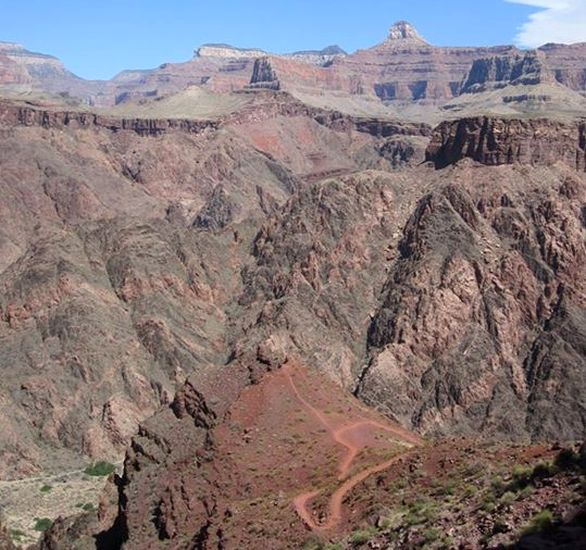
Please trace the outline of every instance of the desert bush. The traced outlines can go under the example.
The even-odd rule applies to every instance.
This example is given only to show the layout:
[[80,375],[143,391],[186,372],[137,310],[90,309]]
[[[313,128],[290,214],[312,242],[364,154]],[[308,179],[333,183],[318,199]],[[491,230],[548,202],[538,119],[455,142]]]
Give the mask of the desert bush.
[[501,476],[495,476],[491,481],[491,487],[494,492],[496,496],[499,496],[505,492],[505,489],[506,485],[504,481]]
[[52,525],[52,520],[48,518],[35,518],[35,523],[33,527],[35,531],[43,532],[48,530]]
[[488,493],[484,495],[482,502],[482,509],[487,512],[493,512],[496,507],[495,495],[491,492],[488,492]]
[[552,512],[548,510],[544,510],[533,517],[530,524],[524,531],[525,535],[536,533],[546,530],[551,529],[554,524],[554,518]]
[[440,539],[440,532],[438,529],[434,528],[430,528],[423,531],[423,535],[425,544],[429,544],[434,542]]
[[112,464],[108,462],[103,461],[99,461],[87,467],[84,471],[85,474],[92,476],[98,477],[107,476],[111,474],[115,471],[116,467]]
[[518,494],[518,500],[522,500],[527,498],[533,493],[534,489],[531,485],[528,485],[522,489]]
[[533,469],[532,479],[542,479],[550,477],[556,473],[556,468],[552,463],[548,462],[539,462]]
[[23,531],[16,529],[11,529],[9,533],[12,540],[16,542],[21,542],[22,537],[26,535]]
[[508,491],[504,493],[500,499],[500,504],[504,506],[508,506],[512,504],[516,499],[516,495],[514,492]]
[[367,543],[377,532],[374,528],[367,529],[363,529],[355,531],[350,537],[350,541],[353,546],[359,546]]
[[40,492],[45,493],[49,493],[53,488],[51,485],[45,484],[40,488]]
[[572,449],[566,448],[562,449],[556,457],[554,463],[560,470],[570,470],[575,468],[579,464],[580,460],[578,454]]

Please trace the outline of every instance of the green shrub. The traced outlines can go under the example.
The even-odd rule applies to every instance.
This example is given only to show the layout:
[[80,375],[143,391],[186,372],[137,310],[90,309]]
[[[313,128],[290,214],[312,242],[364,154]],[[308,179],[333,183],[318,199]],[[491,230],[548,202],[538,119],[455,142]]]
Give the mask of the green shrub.
[[84,471],[85,474],[92,476],[98,477],[107,476],[113,473],[116,469],[115,465],[104,461],[99,461],[87,467]]
[[494,511],[496,507],[496,503],[492,500],[485,500],[482,506],[482,509],[486,512],[490,512]]
[[505,490],[506,485],[503,480],[501,476],[495,476],[491,481],[491,486],[496,496],[499,496],[503,494]]
[[482,509],[487,512],[493,512],[496,506],[495,497],[494,493],[490,492],[489,492],[484,495],[482,502]]
[[52,520],[48,518],[36,518],[35,521],[33,528],[36,531],[43,532],[48,530],[52,525]]
[[575,468],[579,463],[579,457],[575,451],[571,449],[567,448],[566,449],[562,449],[556,457],[554,463],[559,469],[563,470],[567,470]]
[[552,528],[554,524],[554,518],[552,512],[548,510],[544,510],[533,517],[529,526],[522,532],[526,535],[540,532],[546,530],[548,530]]
[[521,500],[528,498],[533,492],[534,491],[533,486],[529,485],[524,488],[518,493],[518,499]]
[[532,468],[527,466],[517,465],[513,469],[512,475],[515,480],[524,482],[528,482],[531,477],[532,472]]
[[82,509],[85,511],[93,511],[95,510],[95,506],[91,503],[87,503],[82,505]]
[[434,528],[430,528],[423,531],[423,535],[425,544],[429,544],[436,541],[440,538],[440,532],[438,529]]
[[356,531],[350,536],[350,541],[353,545],[358,546],[366,543],[376,534],[376,530],[371,528],[372,529],[364,529]]
[[53,488],[51,485],[45,484],[40,488],[40,492],[45,493],[49,493]]
[[513,468],[512,476],[514,480],[508,485],[507,489],[515,491],[519,490],[523,488],[529,484],[532,480],[533,470],[531,467],[518,465]]
[[508,506],[512,504],[516,499],[516,494],[510,491],[505,492],[500,499],[500,504],[504,506]]
[[550,477],[556,473],[556,468],[552,463],[548,462],[540,462],[534,467],[532,477],[534,479],[544,479]]

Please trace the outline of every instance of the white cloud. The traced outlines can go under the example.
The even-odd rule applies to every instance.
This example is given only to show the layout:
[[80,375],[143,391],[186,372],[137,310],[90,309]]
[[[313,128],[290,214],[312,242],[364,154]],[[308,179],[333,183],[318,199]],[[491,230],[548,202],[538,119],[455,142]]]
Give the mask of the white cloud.
[[530,16],[529,20],[521,26],[515,40],[519,46],[533,48],[549,42],[564,43],[586,42],[586,0],[505,0],[509,2],[531,6],[540,10]]

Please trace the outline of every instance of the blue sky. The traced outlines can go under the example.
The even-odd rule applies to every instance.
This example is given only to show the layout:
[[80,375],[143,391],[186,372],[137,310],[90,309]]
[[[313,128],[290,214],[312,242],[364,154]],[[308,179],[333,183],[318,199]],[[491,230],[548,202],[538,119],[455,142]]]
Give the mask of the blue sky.
[[0,40],[20,42],[30,49],[52,54],[62,59],[69,69],[84,78],[109,78],[124,68],[152,68],[164,62],[188,60],[198,45],[207,42],[225,42],[245,47],[258,47],[278,53],[296,50],[317,48],[336,43],[349,51],[371,46],[385,38],[389,26],[396,20],[405,19],[411,22],[428,41],[437,45],[490,45],[516,42],[530,47],[536,41],[547,42],[550,30],[563,38],[567,25],[574,25],[567,41],[578,41],[586,31],[586,19],[579,20],[585,14],[586,0],[304,0],[291,1],[283,0],[101,0],[92,2],[80,0],[0,0]]

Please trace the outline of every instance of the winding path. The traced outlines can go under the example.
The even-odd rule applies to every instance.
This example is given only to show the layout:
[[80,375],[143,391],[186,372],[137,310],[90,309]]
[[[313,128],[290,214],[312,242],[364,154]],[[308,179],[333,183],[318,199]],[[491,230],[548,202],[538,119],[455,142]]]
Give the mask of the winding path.
[[355,444],[350,435],[357,430],[362,430],[367,425],[393,434],[399,440],[411,446],[420,445],[420,438],[399,427],[394,427],[372,420],[366,419],[355,422],[339,428],[332,426],[324,413],[309,403],[301,394],[293,379],[290,371],[286,369],[285,374],[296,397],[309,412],[314,415],[336,442],[346,448],[346,453],[340,462],[338,480],[343,482],[331,496],[328,503],[328,517],[324,523],[317,523],[310,510],[310,503],[320,492],[319,490],[303,493],[294,499],[293,503],[299,516],[311,529],[325,531],[332,529],[338,525],[342,518],[342,506],[344,498],[354,487],[370,476],[386,469],[399,460],[401,456],[397,456],[378,464],[366,468],[348,478],[354,460],[359,452],[363,447]]

